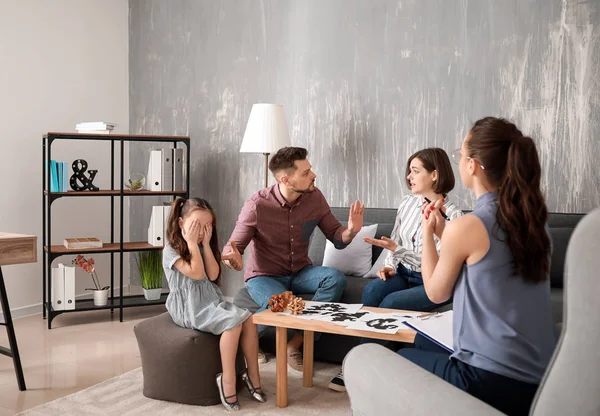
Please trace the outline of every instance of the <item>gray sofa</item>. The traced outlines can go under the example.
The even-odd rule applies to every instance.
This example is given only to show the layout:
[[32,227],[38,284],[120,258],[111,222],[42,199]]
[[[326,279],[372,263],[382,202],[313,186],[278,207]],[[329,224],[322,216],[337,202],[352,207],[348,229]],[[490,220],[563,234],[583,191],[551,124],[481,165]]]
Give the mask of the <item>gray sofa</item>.
[[[584,214],[569,214],[551,213],[549,219],[549,225],[553,243],[553,250],[551,268],[551,278],[553,311],[554,319],[557,323],[562,321],[563,276],[566,248],[572,232]],[[331,334],[323,334],[322,338],[315,342],[315,360],[341,363],[349,350],[360,343],[358,338]],[[364,224],[378,224],[376,237],[390,236],[394,225],[396,214],[396,209],[384,208],[365,208]],[[363,290],[370,280],[362,277],[352,276],[347,276],[347,286],[340,302],[349,303],[361,303]],[[309,256],[315,266],[322,264],[326,241],[324,236],[317,227],[313,234],[309,248]],[[254,302],[245,288],[240,289],[234,298],[234,303],[255,313],[259,306]],[[265,351],[274,352],[275,339],[274,331],[269,329],[261,339],[261,346]],[[330,211],[343,223],[347,222],[349,208],[332,207]],[[373,245],[372,265],[377,261],[382,249]],[[305,300],[311,296],[304,295]]]

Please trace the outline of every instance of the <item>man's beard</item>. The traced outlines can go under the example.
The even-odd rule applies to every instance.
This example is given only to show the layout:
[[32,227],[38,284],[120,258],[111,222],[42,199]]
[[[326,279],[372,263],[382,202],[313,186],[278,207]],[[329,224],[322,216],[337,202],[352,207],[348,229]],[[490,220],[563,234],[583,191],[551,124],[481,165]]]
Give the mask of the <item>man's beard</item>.
[[293,186],[290,188],[295,192],[301,194],[305,194],[313,192],[315,189],[313,185],[314,185],[315,181],[313,180],[307,189],[301,190],[303,189],[298,189]]

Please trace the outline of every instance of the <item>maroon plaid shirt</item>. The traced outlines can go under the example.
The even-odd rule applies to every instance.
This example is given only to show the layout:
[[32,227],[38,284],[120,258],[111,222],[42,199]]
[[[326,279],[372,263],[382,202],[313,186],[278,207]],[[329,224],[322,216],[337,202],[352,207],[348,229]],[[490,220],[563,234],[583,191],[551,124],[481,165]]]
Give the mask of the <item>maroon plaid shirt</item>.
[[[328,204],[320,190],[316,188],[313,192],[301,195],[291,206],[281,194],[277,183],[256,193],[245,202],[230,240],[235,241],[239,251],[242,255],[251,241],[250,256],[245,262],[244,281],[260,275],[274,276],[288,276],[313,263],[308,256],[309,241],[315,227],[318,226],[326,237],[339,249],[346,247],[342,240],[342,234],[346,229],[333,215]],[[230,243],[224,247],[223,252],[229,251]]]

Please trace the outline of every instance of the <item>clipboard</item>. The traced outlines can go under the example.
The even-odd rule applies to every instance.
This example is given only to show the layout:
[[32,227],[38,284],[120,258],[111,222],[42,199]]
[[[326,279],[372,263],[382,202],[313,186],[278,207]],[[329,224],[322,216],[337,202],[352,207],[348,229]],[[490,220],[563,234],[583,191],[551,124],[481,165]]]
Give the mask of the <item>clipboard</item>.
[[453,346],[453,311],[451,310],[441,313],[429,314],[419,317],[409,319],[403,322],[407,326],[414,330],[422,336],[436,344],[450,353],[454,353]]

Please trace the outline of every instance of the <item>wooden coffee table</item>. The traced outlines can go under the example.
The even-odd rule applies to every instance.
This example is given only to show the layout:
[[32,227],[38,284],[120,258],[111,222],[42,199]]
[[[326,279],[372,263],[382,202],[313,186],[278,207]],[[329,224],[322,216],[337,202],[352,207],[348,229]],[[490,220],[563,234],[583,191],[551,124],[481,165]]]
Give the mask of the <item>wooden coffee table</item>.
[[[337,324],[321,321],[300,319],[292,316],[273,313],[269,309],[253,315],[253,322],[256,324],[272,326],[276,327],[276,401],[277,407],[283,408],[288,406],[287,353],[287,328],[304,330],[303,355],[303,387],[313,387],[313,379],[314,337],[314,332],[339,334],[343,335],[377,339],[413,343],[416,333],[411,329],[402,329],[394,334],[386,334],[369,331],[353,330]],[[391,313],[414,312],[370,307],[364,307],[361,309],[377,313]]]

